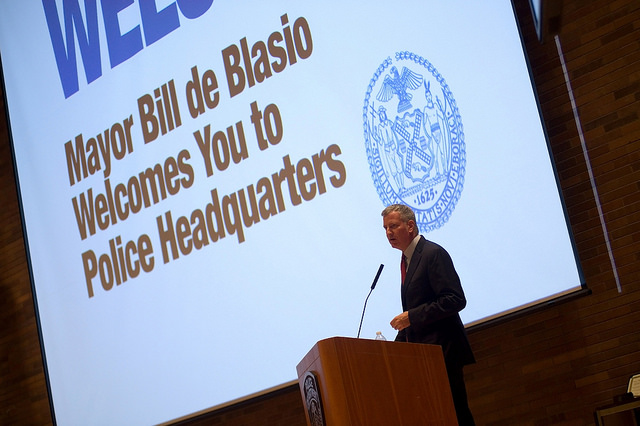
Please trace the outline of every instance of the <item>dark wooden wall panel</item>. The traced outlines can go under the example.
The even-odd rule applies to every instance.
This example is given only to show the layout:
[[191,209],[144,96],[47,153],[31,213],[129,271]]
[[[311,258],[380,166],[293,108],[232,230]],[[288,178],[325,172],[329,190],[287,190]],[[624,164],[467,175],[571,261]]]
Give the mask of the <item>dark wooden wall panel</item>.
[[38,425],[51,423],[51,416],[38,335],[30,283],[14,176],[12,159],[4,108],[3,95],[0,95],[0,336],[0,425]]
[[[539,44],[534,32],[527,0],[516,0],[517,11],[578,253],[591,294],[482,328],[471,329],[470,337],[479,362],[466,370],[470,401],[479,425],[592,425],[594,408],[611,403],[614,396],[624,393],[629,376],[640,372],[640,178],[640,3],[636,0],[564,0],[560,38],[589,156],[623,293],[618,292],[574,116],[554,38]],[[0,120],[0,305],[0,424],[51,424],[51,419],[25,254],[6,123]],[[304,425],[304,415],[298,390],[293,387],[192,420],[189,424],[240,425]]]

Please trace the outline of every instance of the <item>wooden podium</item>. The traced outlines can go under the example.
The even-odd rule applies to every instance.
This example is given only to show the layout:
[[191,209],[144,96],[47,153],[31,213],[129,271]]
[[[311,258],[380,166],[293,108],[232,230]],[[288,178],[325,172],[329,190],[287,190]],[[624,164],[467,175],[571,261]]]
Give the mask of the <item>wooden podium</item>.
[[305,407],[308,426],[334,426],[457,425],[457,421],[441,348],[431,345],[336,337],[319,341],[298,364],[297,371],[300,388]]

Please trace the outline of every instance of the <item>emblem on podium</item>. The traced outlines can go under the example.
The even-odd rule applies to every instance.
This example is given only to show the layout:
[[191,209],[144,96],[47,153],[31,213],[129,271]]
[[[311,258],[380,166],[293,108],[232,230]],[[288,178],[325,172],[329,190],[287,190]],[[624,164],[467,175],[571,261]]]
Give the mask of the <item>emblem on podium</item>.
[[325,426],[324,414],[321,401],[319,388],[317,382],[316,376],[311,372],[307,372],[303,380],[304,388],[305,401],[308,415],[311,426]]

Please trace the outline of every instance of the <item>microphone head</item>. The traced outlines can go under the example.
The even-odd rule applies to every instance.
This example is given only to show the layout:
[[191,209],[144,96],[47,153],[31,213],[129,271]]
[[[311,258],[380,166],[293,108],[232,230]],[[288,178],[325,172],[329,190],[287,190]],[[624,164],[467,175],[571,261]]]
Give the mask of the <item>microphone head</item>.
[[376,285],[380,275],[385,265],[381,264],[378,270],[373,282],[371,286],[371,290],[373,290],[374,289]]

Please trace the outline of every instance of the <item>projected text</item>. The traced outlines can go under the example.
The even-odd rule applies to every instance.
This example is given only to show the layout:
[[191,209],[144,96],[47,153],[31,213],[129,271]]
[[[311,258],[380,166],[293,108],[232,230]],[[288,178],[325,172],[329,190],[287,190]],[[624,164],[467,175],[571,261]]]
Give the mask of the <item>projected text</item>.
[[[289,154],[280,157],[280,163],[262,171],[261,176],[230,191],[219,191],[219,180],[227,173],[255,156],[271,157],[270,148],[286,143],[283,115],[276,103],[253,100],[244,108],[245,115],[230,122],[219,122],[206,114],[234,101],[235,96],[311,57],[313,49],[311,29],[305,17],[296,18],[291,29],[286,14],[281,16],[282,29],[269,34],[266,42],[254,42],[250,50],[246,36],[240,40],[240,47],[233,44],[221,51],[229,91],[228,98],[221,97],[216,71],[193,65],[184,75],[184,80],[173,78],[137,98],[137,119],[131,114],[86,141],[82,133],[63,144],[70,187],[85,186],[70,200],[80,239],[90,245],[81,255],[88,297],[93,297],[98,288],[108,291],[144,273],[152,273],[159,257],[164,265],[233,235],[239,245],[247,240],[247,229],[327,192],[329,188],[341,188],[347,181],[347,168],[341,159],[342,151],[338,144],[329,142],[325,148],[293,160]],[[153,217],[157,234],[145,232],[133,239],[119,232],[105,243],[96,237],[136,215],[150,222],[143,212],[193,188],[200,180],[207,181],[210,194],[204,199],[196,197],[190,214],[174,214],[170,208]],[[126,158],[146,161],[155,157],[148,150],[183,126],[181,109],[187,109],[192,120],[198,120],[191,138],[180,137],[177,153],[155,161],[123,179],[122,172],[130,174],[131,164],[123,165],[115,175],[113,170]],[[92,181],[100,170],[103,178],[97,185]],[[136,145],[137,126],[142,137]],[[274,164],[263,161],[255,164]]]

